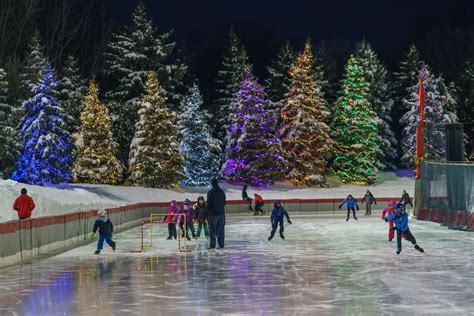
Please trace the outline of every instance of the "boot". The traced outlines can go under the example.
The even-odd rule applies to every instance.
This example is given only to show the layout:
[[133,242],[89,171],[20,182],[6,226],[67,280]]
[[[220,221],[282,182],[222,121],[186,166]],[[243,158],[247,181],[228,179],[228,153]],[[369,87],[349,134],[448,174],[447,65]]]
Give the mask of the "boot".
[[112,242],[112,248],[115,253],[116,247],[116,242]]
[[280,236],[284,241],[285,239],[285,238],[283,234],[280,234]]
[[272,240],[273,237],[271,235],[269,238],[268,236],[268,241]]
[[349,218],[346,218],[346,222],[349,221]]
[[172,236],[168,236],[167,239],[168,240],[172,240]]
[[396,253],[397,253],[398,256],[401,252],[401,249],[397,249]]
[[188,236],[190,235],[186,235],[186,239],[189,241],[192,239]]
[[94,255],[99,255],[100,254],[100,250],[96,250],[94,253]]
[[415,246],[415,250],[416,248],[419,252],[424,253],[424,252],[423,248],[422,248],[416,244]]

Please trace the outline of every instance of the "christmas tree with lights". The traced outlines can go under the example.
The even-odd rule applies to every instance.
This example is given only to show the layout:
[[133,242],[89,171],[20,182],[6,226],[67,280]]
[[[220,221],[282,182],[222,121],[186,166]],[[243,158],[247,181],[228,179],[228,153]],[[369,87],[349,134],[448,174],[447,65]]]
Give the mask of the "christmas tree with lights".
[[179,151],[178,132],[176,127],[177,117],[175,113],[168,108],[163,97],[160,93],[160,86],[155,72],[149,72],[146,83],[146,93],[139,102],[140,109],[138,113],[140,118],[136,126],[136,131],[130,147],[129,170],[130,175],[128,181],[136,185],[148,187],[176,187],[181,180],[185,178],[182,172],[183,159]]
[[305,45],[304,51],[298,56],[295,67],[291,70],[292,83],[288,98],[281,112],[282,122],[279,127],[279,133],[283,148],[285,159],[288,163],[288,169],[286,175],[294,185],[323,185],[325,181],[324,175],[328,164],[327,160],[331,153],[333,143],[330,136],[330,130],[326,122],[329,115],[319,82],[315,80],[313,69],[313,56],[311,43],[308,41]]
[[123,168],[121,162],[115,157],[115,150],[117,146],[113,139],[111,129],[111,124],[108,109],[98,99],[99,89],[97,84],[92,79],[89,84],[89,89],[88,94],[83,100],[81,106],[83,110],[80,117],[81,121],[81,126],[79,132],[79,139],[77,143],[78,153],[75,163],[74,174],[75,181],[81,183],[108,184],[114,185],[119,183],[122,178]]
[[19,132],[22,147],[20,156],[17,161],[17,169],[13,174],[12,178],[17,181],[30,184],[43,185],[48,185],[68,182],[71,177],[71,167],[73,160],[73,147],[69,133],[65,130],[65,124],[64,120],[65,114],[55,98],[51,95],[51,91],[57,84],[57,80],[54,74],[53,66],[49,65],[42,71],[43,77],[39,83],[31,86],[34,96],[23,103],[23,111],[24,115],[20,123]]
[[341,96],[337,103],[335,115],[332,124],[332,129],[336,151],[332,166],[335,171],[337,176],[344,182],[348,182],[358,184],[370,184],[375,182],[378,170],[377,167],[377,157],[380,157],[381,153],[380,145],[382,141],[378,133],[378,128],[380,121],[376,114],[372,109],[368,96],[369,88],[364,75],[364,69],[362,63],[358,58],[351,56],[348,61],[345,70],[344,77],[341,83],[342,87]]
[[203,100],[197,84],[194,84],[183,104],[183,110],[180,116],[180,126],[182,138],[180,145],[180,151],[184,159],[184,163],[183,167],[186,177],[181,184],[192,186],[204,186],[209,184],[211,180],[217,177],[219,173],[221,164],[221,145],[219,141],[211,136],[210,128],[206,121],[206,113],[202,108]]

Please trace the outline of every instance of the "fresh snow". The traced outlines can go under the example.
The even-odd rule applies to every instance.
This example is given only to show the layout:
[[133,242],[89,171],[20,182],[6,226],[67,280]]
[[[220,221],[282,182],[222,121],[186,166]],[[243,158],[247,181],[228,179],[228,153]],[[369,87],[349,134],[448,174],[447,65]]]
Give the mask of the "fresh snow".
[[[113,207],[144,202],[167,202],[174,199],[179,201],[187,198],[195,201],[199,195],[206,196],[209,187],[184,187],[174,190],[105,185],[81,184],[72,184],[61,187],[44,187],[32,185],[28,185],[11,180],[0,180],[0,222],[17,219],[17,213],[12,210],[13,203],[23,187],[27,188],[29,195],[33,197],[37,207],[33,212],[33,217],[55,215],[95,209],[103,207]],[[299,198],[303,199],[326,198],[332,198],[343,199],[346,195],[351,194],[357,199],[361,199],[367,188],[377,197],[400,197],[403,189],[413,196],[414,189],[414,180],[408,177],[400,177],[392,173],[380,173],[379,178],[383,179],[383,182],[372,186],[342,185],[326,188],[304,188],[296,187],[286,183],[278,183],[269,189],[262,189],[248,188],[248,194],[253,195],[256,191],[265,199],[290,199]],[[241,185],[236,185],[221,183],[229,200],[241,200]]]

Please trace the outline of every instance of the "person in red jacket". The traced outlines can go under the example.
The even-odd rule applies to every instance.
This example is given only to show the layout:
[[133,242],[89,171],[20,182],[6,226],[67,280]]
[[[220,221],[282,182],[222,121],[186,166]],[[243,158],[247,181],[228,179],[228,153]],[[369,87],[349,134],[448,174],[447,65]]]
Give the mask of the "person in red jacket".
[[22,187],[21,191],[21,195],[17,198],[16,199],[13,205],[13,209],[18,212],[18,215],[19,219],[26,219],[31,217],[32,212],[35,208],[35,204],[33,200],[30,196],[27,195],[27,189]]

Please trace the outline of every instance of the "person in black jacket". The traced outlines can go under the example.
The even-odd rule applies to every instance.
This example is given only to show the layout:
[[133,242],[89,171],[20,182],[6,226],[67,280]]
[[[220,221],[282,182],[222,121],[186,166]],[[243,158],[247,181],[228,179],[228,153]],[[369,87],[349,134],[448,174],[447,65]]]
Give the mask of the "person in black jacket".
[[406,207],[407,204],[411,205],[412,209],[413,207],[413,205],[410,197],[408,193],[404,190],[403,191],[402,196],[399,202],[399,203],[403,205],[403,207]]
[[104,239],[112,248],[114,252],[116,248],[116,243],[112,239],[113,225],[109,218],[107,218],[107,212],[103,209],[98,210],[98,218],[93,226],[93,230],[91,235],[91,239],[93,239],[96,232],[99,231],[99,238],[97,246],[97,250],[93,253],[98,255],[103,248]]
[[222,251],[224,247],[225,233],[224,226],[225,228],[225,212],[226,196],[223,190],[219,186],[217,179],[213,179],[211,183],[213,188],[207,193],[207,216],[209,225],[210,237],[210,243],[209,248],[211,251],[216,249],[216,238],[220,249]]
[[248,210],[249,212],[253,212],[252,204],[253,200],[248,195],[247,190],[248,186],[246,185],[244,185],[242,191],[242,199],[247,201],[248,203]]

